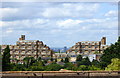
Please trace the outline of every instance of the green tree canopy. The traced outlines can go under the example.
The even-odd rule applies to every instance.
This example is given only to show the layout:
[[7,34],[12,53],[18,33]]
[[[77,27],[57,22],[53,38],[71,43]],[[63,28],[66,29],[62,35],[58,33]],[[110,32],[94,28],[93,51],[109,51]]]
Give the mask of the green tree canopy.
[[100,62],[94,59],[93,60],[91,63],[93,66],[99,67]]
[[80,55],[78,55],[76,59],[77,63],[79,61],[82,61],[82,56]]
[[76,66],[73,64],[69,62],[70,63],[65,63],[64,68],[68,70],[76,70]]
[[91,63],[88,57],[84,58],[83,57],[82,61],[78,62],[77,65],[77,66],[84,65],[91,65]]
[[111,61],[112,63],[108,65],[105,69],[106,70],[120,70],[120,59],[116,58],[113,58]]
[[100,70],[102,69],[93,65],[92,65],[88,67],[88,70]]
[[61,65],[54,63],[51,64],[46,66],[45,65],[45,70],[48,71],[58,71],[63,68]]
[[69,57],[66,57],[64,62],[67,63],[69,62]]
[[25,57],[23,60],[25,65],[26,65],[27,68],[34,63],[35,63],[35,61],[34,57]]
[[119,58],[120,60],[120,37],[119,37],[117,42],[114,43],[116,44],[110,44],[112,45],[105,50],[104,50],[103,54],[104,53],[101,57],[100,60],[102,68],[104,68],[111,63],[111,59],[114,58]]
[[83,71],[88,70],[88,67],[85,65],[80,65],[78,68],[79,71]]
[[4,50],[2,60],[2,70],[5,71],[9,71],[10,69],[10,49],[8,45],[7,46]]

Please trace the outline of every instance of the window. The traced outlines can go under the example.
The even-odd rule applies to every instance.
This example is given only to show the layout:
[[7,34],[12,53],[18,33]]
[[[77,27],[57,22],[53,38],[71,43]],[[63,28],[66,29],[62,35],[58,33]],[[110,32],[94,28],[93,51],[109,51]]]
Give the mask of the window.
[[84,44],[83,46],[82,44],[82,48],[85,48]]
[[89,45],[88,48],[91,48],[91,45]]

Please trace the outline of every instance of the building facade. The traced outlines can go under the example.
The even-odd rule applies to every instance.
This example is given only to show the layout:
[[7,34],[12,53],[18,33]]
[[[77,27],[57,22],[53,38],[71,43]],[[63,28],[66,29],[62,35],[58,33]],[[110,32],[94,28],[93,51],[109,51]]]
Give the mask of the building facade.
[[[34,57],[36,59],[40,57],[43,59],[51,59],[52,57],[53,51],[46,45],[42,43],[44,42],[37,40],[25,40],[25,35],[21,35],[21,39],[20,37],[19,39],[16,43],[16,45],[9,45],[10,48],[11,60],[12,63],[18,63],[23,64],[23,59],[26,57]],[[2,51],[5,49],[6,45],[2,45]]]
[[[109,46],[107,45],[106,44],[106,37],[101,37],[103,38],[99,41],[82,41],[77,43],[68,50],[67,49],[67,53],[66,51],[67,55],[68,55],[72,58],[70,59],[75,59],[70,61],[75,61],[76,60],[76,56],[80,54],[80,55],[85,56],[94,54],[98,55],[96,54],[102,55],[103,51]],[[98,56],[97,55],[96,59],[100,58]]]

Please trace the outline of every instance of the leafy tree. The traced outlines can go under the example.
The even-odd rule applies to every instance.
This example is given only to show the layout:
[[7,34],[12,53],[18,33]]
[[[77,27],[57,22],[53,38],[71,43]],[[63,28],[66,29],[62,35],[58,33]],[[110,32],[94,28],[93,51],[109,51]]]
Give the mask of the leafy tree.
[[41,57],[38,57],[37,61],[41,61]]
[[77,65],[78,66],[83,65],[87,65],[87,66],[91,65],[91,63],[88,57],[84,58],[83,57],[82,61],[78,62]]
[[90,67],[89,65],[88,70],[100,70],[102,69],[93,65],[91,66]]
[[88,68],[86,65],[81,65],[78,67],[78,70],[84,71],[89,69]]
[[67,57],[66,57],[64,62],[67,63],[69,62],[69,58]]
[[79,62],[77,61],[82,61],[82,56],[80,55],[78,55],[76,61]]
[[2,70],[2,59],[1,48],[1,44],[0,46],[0,70]]
[[55,59],[55,62],[57,62],[57,59]]
[[120,59],[116,58],[113,58],[111,61],[112,63],[108,65],[105,69],[106,70],[120,70]]
[[95,51],[94,54],[100,54],[100,52],[99,51]]
[[100,63],[100,62],[94,59],[93,60],[91,63],[93,66],[99,67]]
[[24,64],[27,68],[35,62],[35,61],[34,57],[26,57],[23,59],[24,63]]
[[53,58],[49,59],[52,61],[53,61]]
[[10,50],[8,44],[7,46],[4,50],[2,60],[2,70],[5,71],[9,71],[10,69]]
[[44,71],[44,66],[32,66],[29,68],[33,71]]
[[34,63],[33,62],[32,66],[45,66],[43,61],[39,61]]
[[23,64],[12,64],[13,67],[12,67],[11,71],[25,71],[26,69]]
[[114,58],[119,58],[120,60],[120,37],[119,37],[117,42],[114,43],[116,44],[110,44],[112,45],[105,50],[104,50],[103,54],[104,53],[101,57],[100,60],[101,64],[101,68],[103,68],[107,67],[107,64],[108,66],[111,62],[111,59]]
[[47,63],[48,60],[43,60],[44,63]]
[[62,60],[61,58],[61,62],[64,62],[63,58]]
[[0,46],[0,56],[1,54],[1,44]]
[[68,70],[77,70],[76,66],[74,64],[70,63],[65,63],[64,68]]
[[48,71],[58,71],[63,68],[61,65],[54,63],[51,64],[46,66],[45,65],[45,70]]

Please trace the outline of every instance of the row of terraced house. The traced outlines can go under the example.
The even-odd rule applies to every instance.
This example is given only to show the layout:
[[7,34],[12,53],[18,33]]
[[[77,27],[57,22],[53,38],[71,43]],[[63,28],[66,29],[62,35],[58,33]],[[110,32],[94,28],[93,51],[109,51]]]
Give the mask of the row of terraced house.
[[[12,63],[16,63],[23,64],[23,59],[26,57],[34,57],[36,59],[40,57],[44,60],[44,59],[49,60],[52,58],[53,59],[59,59],[64,58],[69,56],[70,58],[70,60],[69,61],[74,63],[75,61],[76,63],[76,58],[78,54],[79,56],[79,54],[83,56],[84,57],[90,57],[91,54],[92,59],[97,59],[98,61],[103,52],[108,46],[106,44],[106,37],[104,37],[99,41],[85,41],[79,42],[77,43],[68,50],[67,49],[66,53],[55,53],[46,45],[41,41],[37,40],[25,40],[25,35],[21,35],[21,39],[20,37],[19,39],[16,43],[16,45],[9,45],[10,49],[11,61]],[[1,51],[3,55],[4,49],[5,49],[7,45],[1,45]],[[98,52],[96,55],[95,52]]]

